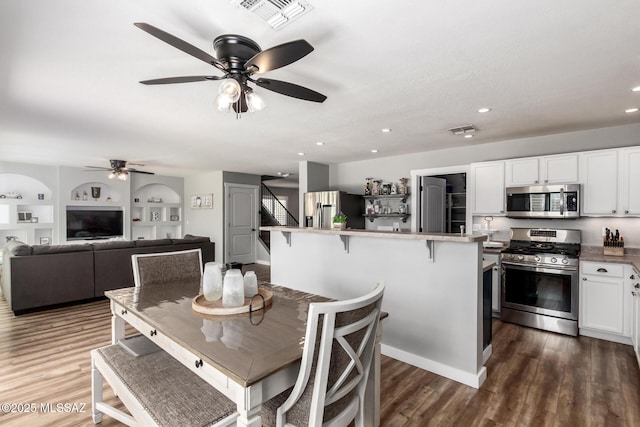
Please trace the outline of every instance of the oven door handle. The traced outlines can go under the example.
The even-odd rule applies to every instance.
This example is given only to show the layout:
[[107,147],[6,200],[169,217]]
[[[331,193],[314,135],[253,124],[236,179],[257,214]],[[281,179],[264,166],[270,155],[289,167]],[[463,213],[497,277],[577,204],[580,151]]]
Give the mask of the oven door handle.
[[552,270],[567,271],[571,272],[573,271],[577,271],[577,267],[553,266],[547,266],[533,265],[524,263],[520,263],[509,261],[501,261],[502,266],[513,266],[524,267],[528,269],[537,271],[542,270],[547,270],[551,269]]

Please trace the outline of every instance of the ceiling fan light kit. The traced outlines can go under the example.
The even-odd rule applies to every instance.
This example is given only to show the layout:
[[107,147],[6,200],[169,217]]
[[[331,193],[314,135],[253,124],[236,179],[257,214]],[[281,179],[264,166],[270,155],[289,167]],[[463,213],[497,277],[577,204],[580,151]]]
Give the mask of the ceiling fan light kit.
[[99,170],[108,171],[108,179],[117,179],[122,181],[126,181],[130,172],[143,174],[154,175],[153,172],[142,171],[132,168],[127,167],[127,161],[123,160],[110,160],[110,168],[103,167],[89,166],[84,166],[89,169],[86,171],[92,171]]
[[222,80],[215,103],[219,111],[235,111],[238,117],[242,112],[261,111],[266,105],[262,99],[254,93],[249,83],[283,95],[308,101],[322,103],[328,97],[315,91],[295,84],[277,80],[261,78],[254,80],[252,74],[260,74],[283,67],[299,60],[315,50],[309,43],[301,39],[286,43],[264,50],[252,40],[244,36],[229,34],[219,36],[214,39],[213,45],[217,58],[182,40],[160,29],[145,23],[135,23],[134,25],[153,36],[194,57],[208,63],[224,73],[224,76],[188,76],[164,78],[140,81],[146,85],[152,85],[215,80]]

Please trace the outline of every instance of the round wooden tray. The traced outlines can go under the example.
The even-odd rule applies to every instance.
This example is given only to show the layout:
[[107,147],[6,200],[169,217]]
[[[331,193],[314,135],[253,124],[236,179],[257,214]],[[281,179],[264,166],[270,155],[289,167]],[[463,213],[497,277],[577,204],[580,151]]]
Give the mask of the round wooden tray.
[[[245,304],[237,307],[224,307],[222,304],[222,299],[215,301],[207,301],[201,293],[192,300],[192,306],[193,310],[203,314],[216,315],[228,315],[245,313],[249,313],[251,300],[250,298],[245,298]],[[258,297],[253,299],[252,311],[256,311],[261,309],[265,306],[271,305],[272,301],[272,292],[268,290],[260,288],[258,291],[264,298],[264,306],[263,303],[263,299]]]

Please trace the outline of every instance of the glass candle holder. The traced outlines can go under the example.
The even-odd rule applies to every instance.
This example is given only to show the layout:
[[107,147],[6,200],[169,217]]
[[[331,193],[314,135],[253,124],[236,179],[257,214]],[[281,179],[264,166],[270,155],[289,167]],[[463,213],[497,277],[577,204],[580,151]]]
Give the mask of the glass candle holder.
[[213,262],[207,262],[205,265],[203,277],[203,295],[207,301],[217,301],[223,296],[223,282],[221,268],[220,264]]
[[222,303],[224,307],[236,307],[244,305],[244,280],[241,271],[237,269],[231,269],[226,272],[223,282],[223,290]]
[[254,271],[247,271],[244,276],[244,297],[252,297],[258,293],[257,277]]

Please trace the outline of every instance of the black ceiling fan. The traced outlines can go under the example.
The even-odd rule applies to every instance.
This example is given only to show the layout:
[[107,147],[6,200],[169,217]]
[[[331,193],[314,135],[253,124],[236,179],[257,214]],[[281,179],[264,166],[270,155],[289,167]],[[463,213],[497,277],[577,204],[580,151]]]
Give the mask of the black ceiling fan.
[[[254,91],[248,86],[249,82],[268,90],[284,95],[304,100],[322,103],[326,100],[326,96],[305,87],[279,80],[260,78],[251,78],[255,74],[260,74],[283,67],[297,61],[310,53],[314,50],[310,44],[302,39],[278,45],[263,51],[256,42],[244,36],[229,34],[219,36],[214,39],[213,45],[217,58],[190,44],[158,28],[146,23],[133,23],[139,28],[178,49],[213,66],[224,74],[220,76],[208,75],[174,77],[146,80],[139,82],[148,85],[193,82],[211,80],[222,80],[229,81],[234,86],[241,96],[229,103],[237,114],[248,111],[252,108],[251,98]],[[221,87],[222,96],[225,89]],[[228,86],[228,90],[235,89]]]
[[[121,180],[126,180],[129,173],[137,173],[153,175],[155,174],[152,172],[138,170],[134,168],[127,167],[127,161],[123,160],[110,160],[110,167],[84,166],[90,170],[101,170],[110,172],[109,177],[110,179],[117,178]],[[145,166],[140,164],[130,163],[137,166]]]

